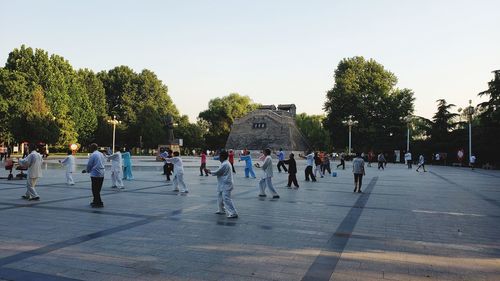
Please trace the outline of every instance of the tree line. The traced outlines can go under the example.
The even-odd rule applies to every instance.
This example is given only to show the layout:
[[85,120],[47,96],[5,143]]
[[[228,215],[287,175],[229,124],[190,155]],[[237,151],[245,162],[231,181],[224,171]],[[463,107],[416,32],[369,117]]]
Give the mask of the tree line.
[[[11,51],[4,66],[0,71],[0,141],[14,143],[25,142],[40,142],[66,148],[70,143],[79,143],[83,146],[93,142],[104,144],[110,143],[112,131],[108,121],[115,116],[121,123],[117,125],[117,139],[119,143],[130,147],[155,148],[166,140],[165,118],[168,114],[174,118],[176,138],[183,138],[185,149],[216,149],[224,146],[234,120],[247,114],[258,106],[250,97],[234,93],[210,100],[207,109],[199,113],[197,122],[191,123],[186,115],[181,115],[168,93],[168,87],[150,70],[145,69],[138,73],[126,66],[119,66],[107,71],[94,72],[88,69],[74,69],[68,61],[56,54],[49,55],[48,51],[22,46]],[[348,128],[343,122],[351,115],[358,123],[353,128],[353,149],[360,151],[391,151],[395,149],[406,150],[407,116],[413,116],[411,124],[412,147],[425,153],[438,152],[454,153],[459,148],[466,147],[466,123],[459,113],[451,112],[456,106],[439,99],[437,111],[432,120],[414,115],[414,92],[410,89],[396,87],[397,76],[375,60],[358,56],[341,60],[334,71],[334,86],[326,94],[323,115],[298,114],[296,118],[297,124],[313,149],[328,151],[346,151]],[[489,97],[489,101],[475,106],[476,110],[473,120],[475,145],[477,153],[489,161],[495,154],[490,152],[493,146],[491,141],[498,137],[499,119],[498,107],[500,86],[497,71],[487,90],[480,94]]]

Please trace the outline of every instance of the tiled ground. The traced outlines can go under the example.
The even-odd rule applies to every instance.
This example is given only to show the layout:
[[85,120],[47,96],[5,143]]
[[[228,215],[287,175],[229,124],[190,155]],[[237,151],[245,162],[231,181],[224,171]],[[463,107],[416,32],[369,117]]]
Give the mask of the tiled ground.
[[[362,195],[352,193],[352,176],[349,165],[345,171],[337,169],[338,177],[321,177],[317,183],[303,182],[304,162],[299,161],[299,190],[285,189],[286,174],[276,174],[274,181],[281,199],[257,198],[257,180],[243,178],[243,163],[237,163],[236,186],[233,196],[240,218],[232,220],[214,214],[216,182],[215,177],[200,177],[197,167],[199,159],[186,158],[186,179],[190,192],[187,196],[178,196],[160,174],[161,165],[150,158],[135,158],[134,181],[126,181],[126,191],[111,191],[108,172],[103,191],[104,209],[90,209],[90,182],[87,175],[76,174],[77,185],[69,188],[64,182],[64,170],[52,160],[47,161],[45,173],[38,186],[42,201],[28,202],[21,199],[25,182],[0,180],[0,280],[301,280],[500,280],[500,172],[429,166],[427,173],[418,173],[403,166],[389,164],[385,172],[368,167]],[[217,161],[210,161],[209,166],[217,166]]]

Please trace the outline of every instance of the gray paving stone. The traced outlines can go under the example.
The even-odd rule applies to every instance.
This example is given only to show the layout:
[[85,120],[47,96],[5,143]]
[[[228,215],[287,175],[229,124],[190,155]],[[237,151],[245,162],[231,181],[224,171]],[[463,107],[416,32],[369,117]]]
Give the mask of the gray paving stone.
[[[337,171],[339,176],[321,178],[315,183],[303,181],[304,161],[299,160],[299,190],[284,189],[287,175],[277,173],[274,180],[281,198],[277,200],[257,198],[257,180],[243,178],[243,163],[237,163],[233,198],[241,218],[232,221],[212,213],[216,210],[215,177],[198,177],[198,159],[186,158],[186,181],[190,192],[186,197],[171,193],[172,186],[161,175],[161,164],[146,157],[134,157],[134,181],[125,181],[126,191],[111,191],[108,171],[103,188],[104,209],[89,209],[90,183],[87,175],[75,174],[76,186],[68,187],[64,182],[64,170],[55,164],[56,159],[46,161],[45,174],[39,183],[40,202],[25,202],[20,197],[24,192],[24,181],[0,181],[0,281],[14,279],[2,274],[2,269],[23,270],[30,269],[30,276],[50,276],[83,280],[393,280],[500,280],[500,250],[498,221],[500,217],[500,171],[472,171],[468,169],[430,166],[428,173],[417,173],[400,165],[389,165],[386,171],[368,167],[363,189],[367,189],[371,179],[377,179],[370,192],[362,195],[352,193],[352,175],[349,169]],[[210,159],[209,166],[215,167],[217,162]],[[319,279],[308,279],[308,276],[323,276]],[[78,159],[79,166],[85,163],[85,159]]]

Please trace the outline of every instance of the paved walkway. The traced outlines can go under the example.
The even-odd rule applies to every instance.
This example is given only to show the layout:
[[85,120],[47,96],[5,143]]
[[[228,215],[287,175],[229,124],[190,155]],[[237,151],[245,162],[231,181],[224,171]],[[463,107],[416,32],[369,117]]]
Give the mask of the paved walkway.
[[[76,186],[68,187],[64,182],[64,170],[57,165],[49,163],[38,186],[41,202],[22,201],[25,181],[0,180],[0,280],[225,280],[500,280],[500,172],[459,168],[429,166],[427,173],[418,173],[401,165],[390,165],[383,171],[368,167],[363,188],[365,194],[354,194],[350,168],[338,171],[338,177],[320,178],[317,183],[303,182],[304,161],[299,161],[299,190],[284,189],[287,175],[276,173],[274,180],[281,199],[257,198],[257,180],[243,178],[243,163],[238,163],[233,198],[240,215],[235,221],[216,214],[216,178],[200,177],[197,169],[198,159],[186,159],[186,179],[190,192],[186,197],[176,194],[160,174],[161,164],[146,158],[136,159],[135,180],[125,182],[126,191],[111,191],[108,171],[103,190],[104,209],[90,209],[90,181],[87,175],[76,174]],[[209,167],[218,164],[211,160]]]

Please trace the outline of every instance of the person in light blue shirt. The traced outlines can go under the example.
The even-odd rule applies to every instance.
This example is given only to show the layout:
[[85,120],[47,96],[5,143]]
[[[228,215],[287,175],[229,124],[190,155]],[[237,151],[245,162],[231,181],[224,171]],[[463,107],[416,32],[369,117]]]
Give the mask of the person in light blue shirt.
[[95,143],[91,143],[90,148],[91,154],[88,161],[86,169],[82,172],[89,173],[91,178],[91,183],[93,198],[91,205],[91,207],[96,208],[101,208],[104,206],[100,195],[103,183],[105,170],[104,164],[106,160],[105,156],[98,150],[98,145]]
[[255,174],[253,170],[253,166],[251,156],[249,151],[246,151],[246,155],[244,152],[244,155],[240,155],[240,161],[245,161],[245,177],[248,178],[249,178],[250,175],[252,178],[256,178]]
[[284,162],[285,160],[285,154],[282,148],[280,148],[278,153],[276,154],[278,158],[278,162],[277,167],[279,173],[281,173],[281,167],[282,167],[286,174],[288,171],[286,167]]

